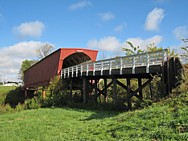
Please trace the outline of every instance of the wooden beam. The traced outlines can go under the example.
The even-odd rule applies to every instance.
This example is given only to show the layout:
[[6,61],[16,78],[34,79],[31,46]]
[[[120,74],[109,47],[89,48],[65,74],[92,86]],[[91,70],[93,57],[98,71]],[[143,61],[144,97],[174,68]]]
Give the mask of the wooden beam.
[[86,84],[87,86],[86,82],[86,78],[84,76],[83,81],[83,88],[82,86],[83,90],[83,103],[86,103],[87,102],[87,98],[86,93],[87,93],[87,89]]
[[[142,88],[139,92],[139,99],[142,100],[143,98]],[[138,78],[138,88],[141,87],[142,83],[142,82],[141,78]]]
[[149,78],[149,80],[148,80],[142,85],[132,93],[131,94],[129,97],[130,99],[132,96],[136,96],[136,94],[146,86],[151,82],[153,78],[151,78],[153,77]]
[[113,77],[112,79],[113,83],[113,104],[116,104],[117,98],[117,78]]
[[107,86],[107,78],[104,78],[104,91],[105,97],[104,102],[107,103],[108,101]]
[[127,78],[127,99],[128,109],[131,110],[132,110],[132,106],[131,99],[132,96],[131,95],[130,82],[130,78]]
[[72,79],[70,79],[70,96],[72,99],[72,88],[73,82],[72,84]]

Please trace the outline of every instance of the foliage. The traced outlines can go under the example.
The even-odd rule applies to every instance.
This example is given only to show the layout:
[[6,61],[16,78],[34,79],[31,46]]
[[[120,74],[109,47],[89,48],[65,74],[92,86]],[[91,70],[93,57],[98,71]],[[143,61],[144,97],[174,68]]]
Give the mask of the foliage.
[[1,114],[5,114],[5,113],[14,111],[13,107],[12,109],[11,106],[8,104],[4,104],[6,105],[0,105],[0,116]]
[[20,103],[24,103],[25,98],[24,95],[23,90],[22,92],[21,87],[18,87],[13,90],[9,91],[5,99],[5,104],[10,104],[10,106],[14,108]]
[[21,67],[19,72],[19,76],[22,81],[24,78],[24,71],[26,70],[36,63],[38,61],[31,60],[27,60],[27,59],[23,61],[22,62]]
[[141,49],[140,48],[139,46],[134,46],[131,42],[127,41],[126,43],[128,44],[130,48],[125,48],[121,49],[126,52],[124,53],[127,55],[133,55],[142,53],[145,52]]
[[50,84],[46,90],[48,91],[46,99],[43,100],[43,107],[59,106],[66,105],[68,101],[69,103],[70,97],[66,92],[67,88],[66,82],[61,79],[60,80],[58,76],[56,77],[55,77],[51,80]]
[[153,52],[162,50],[162,47],[158,47],[153,43],[148,45],[147,46],[147,52]]
[[41,47],[37,49],[36,52],[38,58],[41,59],[42,59],[49,55],[54,49],[55,48],[51,45],[46,43],[47,44],[45,44],[41,46],[39,46]]
[[181,49],[185,52],[185,56],[188,56],[188,48],[186,47],[181,47]]

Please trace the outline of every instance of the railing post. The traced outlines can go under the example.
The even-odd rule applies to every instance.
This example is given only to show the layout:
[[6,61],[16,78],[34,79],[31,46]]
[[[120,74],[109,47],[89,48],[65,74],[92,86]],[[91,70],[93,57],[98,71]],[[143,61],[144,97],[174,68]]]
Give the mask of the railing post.
[[120,75],[122,75],[123,64],[123,60],[121,56],[120,58]]
[[93,76],[95,76],[95,71],[96,67],[95,69],[95,63],[93,63]]
[[133,54],[132,59],[132,73],[135,74],[135,56]]
[[86,65],[86,70],[87,68],[86,72],[86,76],[88,76],[89,68],[88,62]]
[[71,68],[68,68],[68,79],[69,77],[70,70],[69,69]]
[[81,63],[81,74],[80,74],[82,77],[83,69],[83,65]]
[[72,78],[74,75],[74,67],[72,67]]
[[150,57],[149,59],[149,55],[150,54],[146,53],[146,73],[149,73],[149,65],[150,59],[149,61]]
[[101,61],[101,75],[103,75],[103,61]]
[[64,78],[66,78],[66,69],[62,70],[64,71]]
[[168,50],[166,49],[164,50],[163,51],[163,61],[166,61],[168,56]]
[[76,77],[78,77],[78,65],[76,65]]
[[112,67],[112,61],[110,59],[109,64],[109,75],[111,75]]

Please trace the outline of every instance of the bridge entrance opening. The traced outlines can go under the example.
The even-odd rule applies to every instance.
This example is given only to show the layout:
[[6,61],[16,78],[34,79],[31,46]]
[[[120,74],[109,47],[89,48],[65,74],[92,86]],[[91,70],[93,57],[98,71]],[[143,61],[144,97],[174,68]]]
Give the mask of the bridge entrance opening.
[[80,64],[88,61],[92,59],[87,55],[86,54],[81,52],[77,52],[77,53],[72,54],[64,59],[63,64],[62,70],[64,68],[65,68]]

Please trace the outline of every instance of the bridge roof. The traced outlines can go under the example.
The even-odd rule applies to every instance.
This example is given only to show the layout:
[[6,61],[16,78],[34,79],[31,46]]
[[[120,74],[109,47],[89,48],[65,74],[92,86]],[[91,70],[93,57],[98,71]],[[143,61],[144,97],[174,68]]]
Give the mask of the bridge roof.
[[81,48],[60,48],[46,57],[41,60],[34,65],[32,66],[24,72],[24,86],[27,87],[34,87],[48,85],[51,79],[56,76],[60,76],[60,75],[62,68],[64,68],[79,64],[90,60],[92,61],[96,61],[96,59],[98,52],[97,50],[93,50]]

